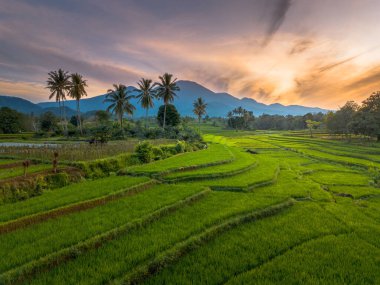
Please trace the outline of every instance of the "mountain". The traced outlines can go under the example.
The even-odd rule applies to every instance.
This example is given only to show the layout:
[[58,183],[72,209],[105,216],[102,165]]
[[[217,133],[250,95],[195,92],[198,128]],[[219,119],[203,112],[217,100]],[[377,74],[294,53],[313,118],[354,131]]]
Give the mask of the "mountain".
[[[182,115],[186,115],[193,116],[192,110],[193,108],[192,104],[196,98],[201,97],[208,103],[207,112],[209,116],[220,116],[225,117],[228,111],[240,106],[252,112],[257,116],[262,114],[295,115],[303,115],[307,113],[328,112],[325,109],[293,105],[286,106],[278,103],[267,105],[250,98],[245,98],[239,99],[227,93],[216,93],[195,82],[189,81],[178,81],[178,85],[180,89],[174,102],[174,104]],[[93,97],[81,99],[81,113],[90,112],[96,110],[105,110],[107,106],[103,102],[105,98],[105,94]],[[30,113],[32,108],[39,108],[40,112],[46,111],[49,108],[57,108],[57,102],[45,102],[34,104],[24,99],[16,98],[31,103],[30,110],[24,107],[24,113]],[[133,99],[132,103],[138,108],[133,116],[138,117],[145,116],[145,111],[138,104],[137,99]],[[69,100],[65,102],[65,106],[69,108],[68,113],[74,112],[77,103],[73,100]],[[162,102],[155,100],[155,107],[149,110],[149,115],[155,115]],[[133,93],[133,87],[129,86],[127,89]],[[14,106],[18,108],[17,103],[9,107]],[[0,103],[1,101],[2,96],[0,96]],[[8,98],[14,98],[16,97],[5,97]]]
[[12,109],[16,110],[21,113],[24,113],[28,114],[32,113],[36,114],[40,114],[42,110],[42,108],[36,104],[24,99],[16,97],[0,95],[0,108],[3,107],[8,107]]

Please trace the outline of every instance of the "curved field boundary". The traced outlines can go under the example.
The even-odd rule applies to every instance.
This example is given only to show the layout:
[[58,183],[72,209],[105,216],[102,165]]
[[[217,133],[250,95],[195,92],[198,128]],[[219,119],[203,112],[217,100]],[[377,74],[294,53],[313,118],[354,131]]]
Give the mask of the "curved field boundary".
[[152,222],[156,221],[165,216],[168,215],[185,206],[197,202],[206,196],[211,192],[210,188],[185,198],[167,206],[165,206],[153,212],[133,221],[93,237],[43,257],[32,261],[14,269],[12,269],[0,275],[0,284],[13,284],[22,282],[44,270],[48,270],[70,260],[74,259],[83,254],[93,249],[99,248],[105,243],[128,233],[136,229],[141,228]]
[[120,175],[140,176],[146,176],[157,179],[160,179],[160,177],[173,173],[189,171],[197,169],[205,168],[213,166],[221,165],[226,164],[233,162],[235,159],[234,157],[233,159],[217,161],[215,162],[203,164],[189,166],[176,168],[160,172],[155,173],[143,172],[131,172],[127,171]]
[[267,264],[291,251],[296,249],[304,245],[327,237],[332,236],[338,237],[342,235],[346,235],[350,233],[352,233],[348,231],[341,231],[343,232],[333,233],[326,233],[318,235],[312,236],[303,240],[300,241],[287,248],[279,251],[277,254],[270,256],[266,259],[258,263],[243,271],[239,272],[235,272],[234,276],[227,280],[220,284],[228,284],[232,279],[236,279],[245,274],[260,267],[264,266]]
[[[269,143],[280,148],[284,150],[289,151],[296,153],[301,156],[308,158],[317,160],[318,161],[322,161],[331,163],[338,164],[346,166],[353,166],[358,167],[363,169],[368,170],[368,166],[364,164],[352,162],[337,160],[326,158],[319,156],[310,154],[300,151],[300,150],[275,144],[273,142]],[[257,139],[255,140],[262,141],[258,139]],[[369,162],[371,161],[365,160]]]
[[141,283],[146,279],[173,263],[191,251],[196,249],[202,246],[220,234],[245,223],[251,222],[278,214],[283,210],[292,206],[296,202],[292,199],[289,199],[284,202],[270,206],[261,210],[251,212],[233,217],[209,228],[199,234],[194,235],[183,241],[178,243],[171,248],[158,255],[153,259],[136,267],[124,276],[119,279],[112,280],[111,284],[137,284]]
[[239,192],[249,192],[253,190],[254,189],[271,185],[275,184],[277,182],[278,176],[280,172],[280,167],[278,166],[275,171],[273,175],[273,178],[268,180],[264,180],[249,184],[246,186],[240,186],[242,187],[236,186],[208,186],[214,191],[220,191]]
[[228,177],[240,174],[250,170],[253,168],[258,166],[258,162],[255,162],[250,165],[246,167],[228,172],[224,172],[209,174],[201,175],[187,176],[175,178],[166,178],[164,177],[160,179],[161,181],[169,183],[175,183],[185,181],[205,180],[206,179],[216,179],[221,178]]
[[[121,173],[121,175],[125,175],[124,174],[132,176],[146,176],[150,177],[155,178],[170,174],[172,173],[188,171],[207,167],[214,166],[231,163],[232,162],[236,160],[235,156],[228,147],[224,145],[223,147],[225,148],[231,158],[222,160],[205,163],[195,164],[194,165],[182,166],[171,168],[161,171],[152,172],[136,171],[133,169],[129,170],[127,169]],[[183,153],[172,156],[161,161],[172,159],[176,157],[180,158],[185,155],[189,154],[189,152],[185,153]],[[205,151],[206,150],[200,150],[195,152],[197,152],[197,153]],[[149,162],[148,164],[145,164],[145,167],[149,166]],[[155,162],[157,163],[160,161]]]
[[0,234],[4,234],[25,227],[35,224],[40,223],[47,220],[56,218],[65,215],[93,208],[107,203],[127,196],[131,196],[144,191],[148,189],[153,185],[158,182],[154,180],[151,180],[114,193],[100,197],[89,200],[79,202],[40,213],[35,214],[27,216],[14,220],[0,224]]
[[278,166],[275,171],[272,179],[270,180],[263,181],[254,183],[253,184],[249,184],[247,188],[249,190],[247,191],[252,191],[254,189],[266,186],[271,185],[276,183],[281,170],[280,171],[280,166]]

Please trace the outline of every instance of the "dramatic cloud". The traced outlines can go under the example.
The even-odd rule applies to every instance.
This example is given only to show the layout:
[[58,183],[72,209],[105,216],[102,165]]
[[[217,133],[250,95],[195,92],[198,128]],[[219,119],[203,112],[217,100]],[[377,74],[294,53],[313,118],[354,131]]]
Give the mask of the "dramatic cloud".
[[[274,2],[277,2],[274,8],[273,14],[271,18],[271,22],[269,23],[269,27],[264,41],[262,46],[266,46],[272,38],[273,36],[278,30],[284,21],[286,16],[286,14],[291,5],[291,0],[278,0]],[[272,1],[268,1],[269,4]]]
[[379,40],[380,36],[377,20],[380,16],[380,2],[368,0],[335,0],[332,6],[330,0],[311,1],[301,0],[207,0],[178,1],[172,0],[109,0],[58,1],[42,0],[0,0],[0,94],[20,96],[35,101],[45,101],[49,92],[44,88],[48,71],[60,68],[81,73],[88,80],[90,97],[102,94],[114,83],[134,84],[143,76],[155,79],[164,72],[170,72],[180,79],[192,80],[218,92],[228,92],[239,97],[250,97],[266,103],[300,104],[333,108],[343,104],[348,100],[360,101],[378,88],[380,68]]

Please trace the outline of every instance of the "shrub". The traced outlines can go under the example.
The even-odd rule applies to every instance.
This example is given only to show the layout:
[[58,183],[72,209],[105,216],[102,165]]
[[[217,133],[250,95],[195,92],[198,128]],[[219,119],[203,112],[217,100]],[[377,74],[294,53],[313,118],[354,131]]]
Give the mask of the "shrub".
[[148,142],[143,142],[139,144],[138,144],[135,149],[136,155],[141,162],[143,163],[147,163],[152,161],[153,157],[153,146]]
[[183,141],[178,141],[175,147],[176,153],[182,153],[186,151],[186,143]]
[[[174,105],[170,104],[169,103],[166,107],[166,126],[176,126],[180,124],[180,116],[177,110]],[[157,116],[157,119],[160,126],[163,126],[164,115],[165,105],[161,105],[163,106],[160,106]]]
[[166,156],[163,150],[159,147],[153,147],[152,152],[153,150],[153,156],[154,160],[158,160],[166,158]]
[[49,188],[58,188],[63,187],[69,184],[70,182],[70,178],[68,174],[64,172],[63,173],[51,174],[53,175],[48,175],[44,178],[48,186],[49,184]]

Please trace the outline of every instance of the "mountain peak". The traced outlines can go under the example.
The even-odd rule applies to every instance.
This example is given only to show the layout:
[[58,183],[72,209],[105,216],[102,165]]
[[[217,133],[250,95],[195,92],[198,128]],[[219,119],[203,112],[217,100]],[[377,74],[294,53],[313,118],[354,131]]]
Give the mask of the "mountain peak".
[[[245,97],[241,99],[237,98],[227,92],[217,93],[203,86],[196,82],[187,80],[179,80],[178,83],[180,90],[177,94],[174,103],[180,113],[184,116],[193,116],[193,103],[198,97],[202,97],[208,105],[207,112],[209,116],[216,116],[225,117],[227,112],[237,107],[241,106],[246,109],[253,112],[257,116],[264,113],[268,114],[289,115],[303,115],[307,113],[326,112],[328,111],[318,108],[313,108],[301,106],[285,106],[278,103],[268,105],[258,102],[251,98]],[[57,103],[52,101],[35,104],[24,99],[13,97],[0,96],[0,106],[7,106],[24,113],[36,112],[40,113],[46,111],[46,108],[57,108]],[[82,99],[80,103],[81,112],[87,112],[99,110],[104,110],[107,106],[103,103],[105,94],[93,97]],[[136,111],[134,115],[136,117],[145,116],[145,111],[141,107],[137,99],[132,99],[130,102],[136,106]],[[149,115],[152,116],[156,114],[159,107],[163,102],[155,100],[155,106],[149,110]],[[65,106],[75,110],[76,106],[76,101],[72,100],[65,101]]]

